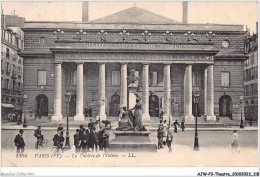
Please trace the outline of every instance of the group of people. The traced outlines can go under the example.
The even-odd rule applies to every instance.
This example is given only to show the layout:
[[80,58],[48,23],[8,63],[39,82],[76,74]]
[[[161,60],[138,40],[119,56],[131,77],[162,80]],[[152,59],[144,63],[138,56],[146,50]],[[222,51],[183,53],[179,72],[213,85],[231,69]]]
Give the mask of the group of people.
[[169,147],[169,152],[172,152],[171,143],[172,145],[173,136],[169,129],[169,125],[168,127],[167,122],[166,120],[160,120],[160,124],[159,124],[157,132],[158,144],[158,149],[164,149],[164,147],[167,143],[168,149]]
[[103,128],[99,126],[98,122],[92,123],[91,121],[88,125],[87,129],[84,128],[81,124],[79,129],[76,129],[76,133],[74,135],[74,145],[77,153],[80,152],[85,152],[92,151],[92,153],[95,149],[96,153],[98,150],[107,152],[108,147],[109,143],[109,137],[110,135],[108,130],[109,130],[106,123],[104,128]]

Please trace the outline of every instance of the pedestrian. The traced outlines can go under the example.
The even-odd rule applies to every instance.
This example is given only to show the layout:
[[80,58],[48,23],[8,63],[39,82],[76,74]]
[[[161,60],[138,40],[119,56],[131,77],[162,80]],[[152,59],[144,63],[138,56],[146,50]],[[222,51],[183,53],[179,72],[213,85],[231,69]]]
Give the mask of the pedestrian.
[[102,130],[102,127],[99,127],[98,135],[99,145],[98,143],[99,147],[99,151],[103,151],[103,136],[104,130]]
[[80,141],[82,136],[79,134],[80,130],[78,129],[76,129],[76,134],[74,134],[74,142],[76,154],[77,153],[81,152],[80,151],[80,146],[81,148],[80,144]]
[[61,148],[62,150],[63,144],[65,139],[64,139],[63,135],[59,129],[57,132],[57,134],[55,134],[53,138],[54,144],[54,145],[57,149],[57,153]]
[[40,124],[36,130],[35,129],[34,135],[37,139],[36,145],[36,149],[38,149],[40,145],[41,146],[42,146],[43,136],[41,132],[41,126]]
[[62,124],[59,124],[58,129],[57,127],[57,132],[60,130],[63,135],[63,133],[64,130]]
[[185,127],[184,119],[183,121],[182,119],[181,126],[182,131],[184,131]]
[[106,123],[104,130],[103,137],[103,148],[106,154],[108,152],[109,142],[109,138],[110,134]]
[[167,120],[164,120],[163,123],[163,144],[166,145],[166,141],[167,131]]
[[162,120],[160,120],[160,124],[159,124],[157,132],[158,144],[158,149],[164,148],[163,145],[163,127]]
[[171,132],[170,131],[169,126],[168,128],[166,142],[169,149],[169,152],[172,152],[172,147],[171,146],[173,138],[173,136]]
[[93,129],[91,133],[90,134],[91,144],[92,152],[94,151],[94,147],[97,153],[98,147],[98,142],[99,144],[98,136],[98,132],[97,134],[96,129],[94,126]]
[[20,129],[22,130],[19,130],[19,134],[17,134],[14,140],[15,145],[17,148],[17,153],[23,153],[24,151],[25,143],[23,138],[23,134],[24,130]]
[[236,130],[233,130],[233,133],[231,137],[231,149],[232,153],[235,152],[239,152],[238,149],[239,144],[238,141],[238,134]]
[[174,133],[177,133],[178,132],[178,128],[179,124],[177,120],[175,120],[174,124],[173,122],[174,128]]
[[88,131],[86,130],[82,132],[84,133],[83,134],[81,138],[81,142],[82,152],[88,152],[89,150],[89,146],[88,146],[90,139],[90,134],[86,132]]

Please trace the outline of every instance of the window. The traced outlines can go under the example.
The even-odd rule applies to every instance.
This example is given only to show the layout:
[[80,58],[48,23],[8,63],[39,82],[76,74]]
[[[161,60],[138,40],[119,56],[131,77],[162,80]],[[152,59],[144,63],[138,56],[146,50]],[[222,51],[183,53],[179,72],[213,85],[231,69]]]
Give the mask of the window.
[[16,90],[16,83],[17,82],[13,81],[13,88],[12,89],[13,91]]
[[120,85],[120,71],[112,71],[112,85],[115,86]]
[[9,66],[9,62],[7,62],[6,65],[6,71],[9,72],[10,71]]
[[16,74],[16,68],[14,64],[12,68],[13,69],[12,72],[14,74]]
[[[139,71],[135,71],[135,76],[139,78]],[[137,85],[139,85],[139,80],[136,80],[135,83]]]
[[46,40],[45,41],[45,37],[40,37],[39,42],[41,45],[44,45]]
[[157,71],[154,71],[150,73],[150,85],[152,86],[156,86],[158,83]]
[[18,67],[18,75],[21,76],[21,67]]
[[6,49],[6,58],[9,58],[10,56],[10,51],[7,47]]
[[77,85],[77,71],[75,70],[76,71],[71,71],[71,78],[70,76],[71,80],[71,85]]
[[9,79],[6,79],[5,82],[5,88],[8,89],[9,89]]
[[199,72],[197,71],[193,71],[192,76],[192,85],[194,86],[196,86],[200,85],[199,78]]
[[221,72],[221,86],[230,86],[230,73],[228,72]]
[[251,60],[251,65],[253,65],[255,60],[255,55],[253,54],[250,56]]
[[41,70],[43,71],[38,71],[38,85],[46,85],[46,71],[45,71]]

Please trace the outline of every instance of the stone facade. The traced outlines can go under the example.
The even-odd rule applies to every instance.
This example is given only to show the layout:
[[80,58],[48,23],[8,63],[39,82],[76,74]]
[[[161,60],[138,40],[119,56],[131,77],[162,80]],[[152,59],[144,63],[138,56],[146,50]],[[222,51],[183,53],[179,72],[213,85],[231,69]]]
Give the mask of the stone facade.
[[[231,119],[238,119],[239,111],[239,97],[244,94],[243,79],[244,81],[243,63],[246,58],[243,53],[244,49],[243,41],[245,33],[242,25],[182,24],[164,24],[150,25],[149,22],[142,24],[105,23],[92,21],[87,23],[51,22],[26,22],[23,30],[25,34],[25,50],[19,54],[24,57],[25,76],[24,83],[24,91],[30,101],[29,106],[37,115],[37,96],[43,93],[47,98],[48,110],[54,110],[53,120],[61,120],[66,111],[66,105],[64,96],[68,88],[73,96],[71,104],[71,116],[75,116],[73,120],[84,120],[82,109],[86,106],[93,108],[92,116],[104,119],[118,115],[122,106],[127,106],[126,74],[128,76],[131,69],[135,69],[138,73],[140,79],[137,94],[142,98],[143,106],[143,117],[147,120],[152,116],[158,116],[160,110],[164,110],[164,120],[171,115],[176,116],[183,116],[188,120],[193,121],[194,110],[193,95],[198,92],[201,97],[199,105],[199,114],[207,116],[208,120],[215,120],[215,114],[219,114],[220,101],[221,97],[227,95],[232,98],[229,109],[231,113]],[[46,85],[37,85],[38,71],[46,71]],[[215,35],[213,39],[206,38],[205,34],[212,30]],[[125,40],[120,34],[124,29],[130,34]],[[223,81],[225,73],[229,73],[228,83]],[[193,32],[195,36],[184,36],[189,31]],[[65,33],[52,33],[59,28]],[[172,35],[166,35],[168,29]],[[220,109],[223,113],[223,104]]]

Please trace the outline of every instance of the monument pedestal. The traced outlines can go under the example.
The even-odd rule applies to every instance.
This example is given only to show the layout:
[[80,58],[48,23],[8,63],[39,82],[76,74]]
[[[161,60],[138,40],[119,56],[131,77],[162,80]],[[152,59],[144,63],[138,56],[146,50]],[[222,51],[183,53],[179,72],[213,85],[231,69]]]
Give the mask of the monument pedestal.
[[155,152],[157,151],[157,147],[155,143],[151,141],[149,137],[150,133],[149,131],[144,131],[136,132],[136,133],[133,131],[116,131],[114,132],[115,136],[115,139],[110,142],[109,147],[109,151],[112,152]]

